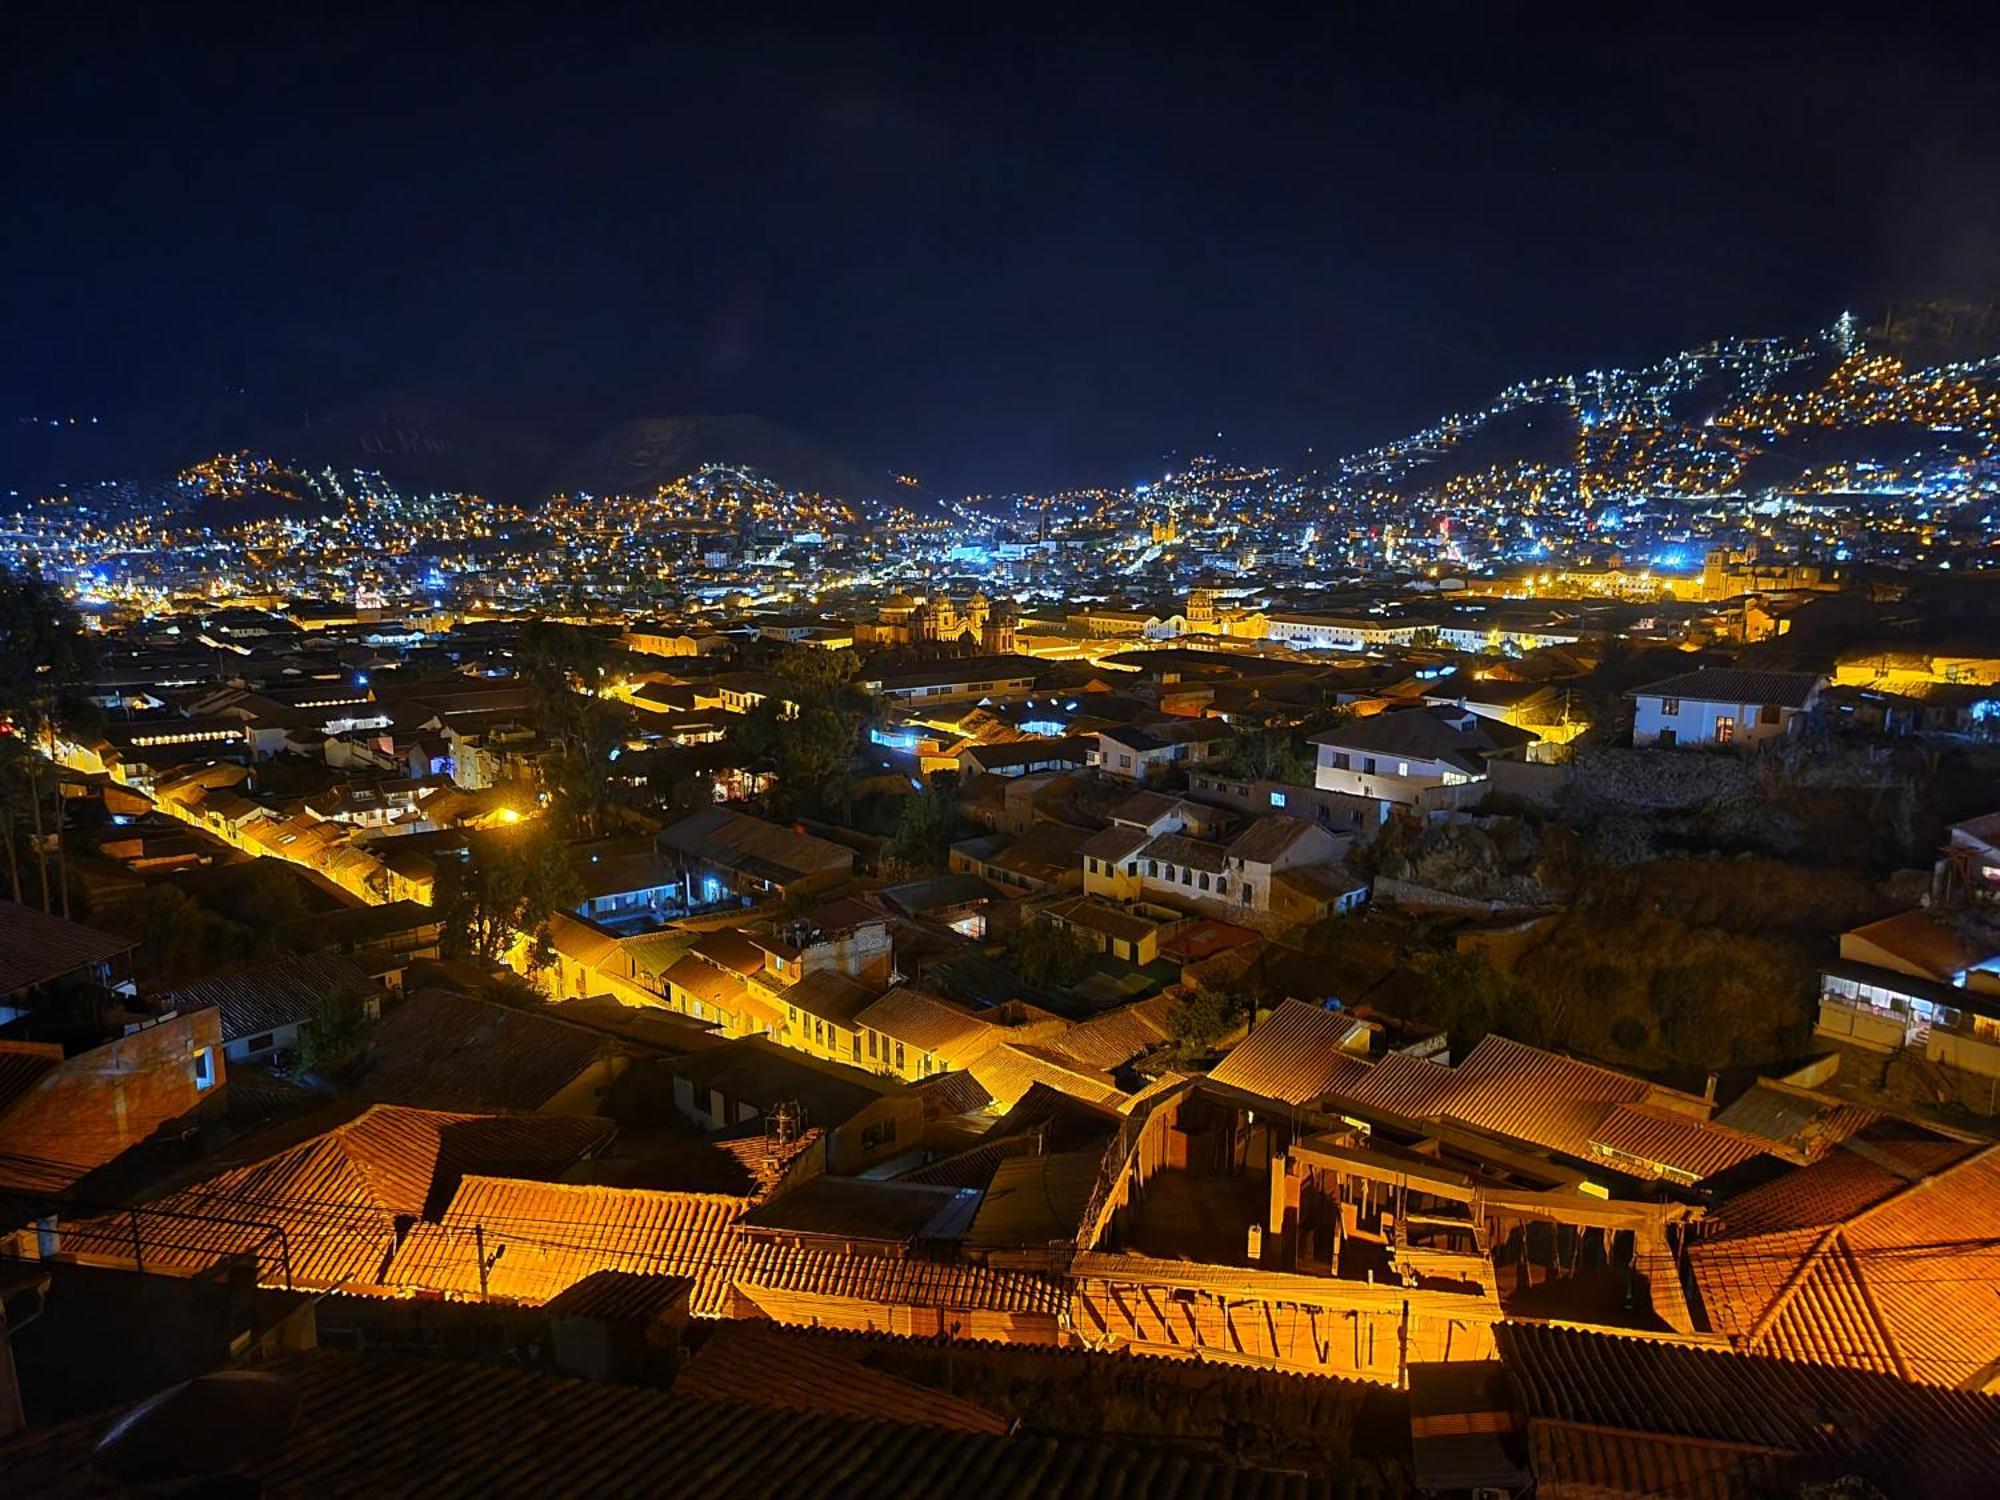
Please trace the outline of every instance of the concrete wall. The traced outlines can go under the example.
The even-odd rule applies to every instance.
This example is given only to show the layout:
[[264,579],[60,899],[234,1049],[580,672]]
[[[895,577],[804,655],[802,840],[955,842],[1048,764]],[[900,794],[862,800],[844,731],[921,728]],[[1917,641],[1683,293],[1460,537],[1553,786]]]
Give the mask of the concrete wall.
[[1924,1051],[1928,1060],[1989,1078],[2000,1079],[2000,1044],[1964,1034],[1932,1028]]
[[1677,747],[1720,744],[1717,721],[1725,716],[1734,726],[1729,744],[1753,744],[1782,738],[1789,734],[1800,711],[1780,707],[1775,723],[1762,722],[1761,704],[1724,703],[1690,699],[1677,700],[1677,713],[1664,713],[1665,698],[1641,696],[1635,699],[1634,746],[1658,745],[1662,731],[1673,731]]
[[1819,1008],[1816,1029],[1819,1033],[1865,1048],[1886,1052],[1894,1051],[1904,1046],[1907,1033],[1904,1019],[1893,1014],[1822,999]]

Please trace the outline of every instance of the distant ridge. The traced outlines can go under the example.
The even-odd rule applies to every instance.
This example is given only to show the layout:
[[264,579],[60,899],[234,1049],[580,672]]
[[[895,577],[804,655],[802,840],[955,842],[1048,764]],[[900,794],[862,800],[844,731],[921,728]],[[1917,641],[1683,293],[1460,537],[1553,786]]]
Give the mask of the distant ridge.
[[886,476],[875,477],[818,447],[809,438],[757,416],[745,414],[696,414],[628,420],[612,427],[556,468],[542,488],[548,492],[646,495],[711,463],[735,465],[760,473],[787,489],[849,499],[912,502],[916,497]]

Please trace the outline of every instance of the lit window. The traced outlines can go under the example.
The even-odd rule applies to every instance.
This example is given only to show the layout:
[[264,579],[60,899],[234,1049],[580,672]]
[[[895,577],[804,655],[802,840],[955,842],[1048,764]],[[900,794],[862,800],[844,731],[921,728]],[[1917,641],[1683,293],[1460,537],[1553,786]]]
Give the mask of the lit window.
[[1678,716],[1681,701],[1676,698],[1663,698],[1661,704],[1661,711],[1664,716]]
[[1287,804],[1287,795],[1281,791],[1273,790],[1269,795],[1270,805],[1279,808],[1284,808]]
[[207,1048],[198,1048],[192,1055],[194,1083],[198,1091],[206,1091],[215,1084],[215,1067],[213,1049]]
[[1410,772],[1409,762],[1405,761],[1399,761],[1397,775],[1404,777],[1409,776]]

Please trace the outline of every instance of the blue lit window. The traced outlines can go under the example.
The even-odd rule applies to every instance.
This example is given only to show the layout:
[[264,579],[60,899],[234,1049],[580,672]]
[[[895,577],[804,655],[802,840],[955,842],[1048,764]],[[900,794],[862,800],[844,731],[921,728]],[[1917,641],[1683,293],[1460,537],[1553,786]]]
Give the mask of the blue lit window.
[[1269,793],[1270,805],[1281,809],[1287,805],[1287,797],[1285,792],[1274,790]]

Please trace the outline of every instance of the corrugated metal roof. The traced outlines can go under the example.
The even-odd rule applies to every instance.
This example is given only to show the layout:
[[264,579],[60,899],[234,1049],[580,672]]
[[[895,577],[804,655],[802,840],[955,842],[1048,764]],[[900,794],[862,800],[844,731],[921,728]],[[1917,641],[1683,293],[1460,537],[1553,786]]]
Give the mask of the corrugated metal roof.
[[1357,1086],[1370,1072],[1367,1062],[1348,1049],[1354,1040],[1368,1031],[1367,1024],[1351,1016],[1288,999],[1224,1057],[1209,1075],[1218,1083],[1291,1104],[1303,1104]]
[[1713,1124],[1670,1111],[1639,1105],[1617,1105],[1590,1130],[1588,1145],[1616,1157],[1633,1159],[1697,1182],[1764,1152],[1767,1144]]
[[836,1297],[887,1305],[1058,1315],[1067,1309],[1070,1288],[1061,1278],[967,1263],[864,1254],[849,1255],[768,1244],[747,1243],[733,1269],[733,1279],[739,1287]]

